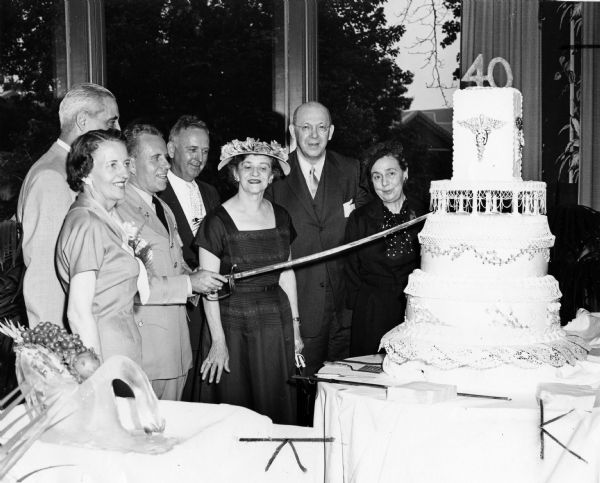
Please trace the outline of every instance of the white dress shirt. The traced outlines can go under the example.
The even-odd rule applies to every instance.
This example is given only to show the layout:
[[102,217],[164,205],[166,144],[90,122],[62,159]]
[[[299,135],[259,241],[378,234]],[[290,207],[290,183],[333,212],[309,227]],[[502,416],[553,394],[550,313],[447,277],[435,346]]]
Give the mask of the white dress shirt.
[[170,183],[181,206],[190,228],[195,235],[199,224],[196,220],[195,222],[196,215],[193,211],[190,195],[190,189],[197,190],[200,198],[203,213],[206,214],[206,208],[197,184],[194,180],[189,182],[182,179],[177,176],[169,169],[167,176]]
[[299,165],[305,180],[308,187],[310,186],[309,177],[311,168],[315,167],[315,174],[320,183],[320,181],[325,161],[325,152],[316,164],[312,164],[304,158],[300,150],[296,150],[299,163]]

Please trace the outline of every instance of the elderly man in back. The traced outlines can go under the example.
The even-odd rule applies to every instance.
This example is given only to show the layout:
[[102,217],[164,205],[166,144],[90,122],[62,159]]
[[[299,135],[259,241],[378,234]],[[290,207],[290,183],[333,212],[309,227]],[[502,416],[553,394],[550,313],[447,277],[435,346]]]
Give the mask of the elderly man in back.
[[167,175],[170,165],[167,159],[167,148],[160,131],[151,124],[134,124],[124,129],[131,163],[131,174],[123,202],[117,206],[117,212],[125,222],[133,222],[139,229],[139,234],[152,250],[152,259],[147,268],[153,290],[158,284],[162,287],[161,292],[171,292],[180,303],[135,305],[135,317],[142,339],[142,365],[159,399],[180,400],[188,372],[192,364],[192,358],[185,303],[192,292],[206,293],[220,287],[225,278],[218,274],[202,270],[192,273],[183,258],[182,245],[174,216],[170,208],[155,195],[165,189],[167,184]]
[[76,195],[69,187],[66,180],[66,159],[72,142],[81,135],[91,130],[113,128],[119,129],[119,112],[114,95],[102,86],[89,83],[85,83],[72,87],[60,103],[59,116],[61,131],[58,139],[50,148],[30,169],[22,185],[18,201],[17,217],[23,228],[23,255],[26,268],[23,285],[23,291],[29,324],[32,328],[44,321],[49,321],[62,326],[65,322],[65,303],[66,297],[58,278],[54,265],[55,251],[58,235],[66,215]]

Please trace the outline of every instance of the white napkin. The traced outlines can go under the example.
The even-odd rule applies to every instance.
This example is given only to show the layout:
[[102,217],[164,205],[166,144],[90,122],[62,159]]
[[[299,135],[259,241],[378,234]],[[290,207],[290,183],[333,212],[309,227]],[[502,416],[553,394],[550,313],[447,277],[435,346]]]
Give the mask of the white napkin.
[[578,385],[555,383],[543,383],[538,386],[536,398],[544,402],[544,407],[548,409],[559,409],[566,410],[575,409],[590,410],[594,407],[597,394],[595,390],[590,386],[584,385]]
[[577,311],[576,317],[565,326],[563,328],[567,333],[581,337],[591,346],[596,346],[600,345],[600,313],[591,313],[585,309],[581,308]]

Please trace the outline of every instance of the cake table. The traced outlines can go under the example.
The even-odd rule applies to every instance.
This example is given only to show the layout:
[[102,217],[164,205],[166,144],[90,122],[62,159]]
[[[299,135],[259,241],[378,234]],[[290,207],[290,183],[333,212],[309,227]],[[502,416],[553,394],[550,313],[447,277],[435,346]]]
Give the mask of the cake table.
[[[566,416],[545,426],[548,432],[572,451],[575,455],[562,448],[548,436],[544,436],[544,459],[541,460],[540,407],[505,401],[464,397],[436,404],[410,404],[386,400],[386,390],[379,388],[320,382],[318,386],[314,423],[314,428],[323,434],[334,437],[335,441],[326,447],[326,481],[332,483],[345,482],[389,482],[396,481],[422,483],[481,482],[492,483],[573,482],[584,483],[600,481],[600,408],[589,411],[575,409]],[[387,375],[362,373],[345,366],[332,365],[323,367],[318,376],[382,384],[393,382]],[[569,412],[565,410],[544,410],[544,422]],[[382,356],[369,356],[370,360],[381,361]],[[350,364],[356,369],[362,364]]]
[[179,483],[194,482],[274,482],[314,482],[323,480],[323,444],[300,442],[294,444],[301,462],[307,471],[300,470],[290,445],[284,446],[276,457],[269,470],[265,472],[265,467],[280,442],[239,442],[240,437],[308,438],[317,436],[312,428],[273,424],[269,418],[238,406],[164,401],[159,401],[160,410],[167,422],[165,436],[178,438],[183,441],[167,453],[156,455],[97,450],[54,444],[37,441],[10,472],[15,479],[20,478],[41,468],[58,465],[66,465],[34,473],[26,479],[26,483],[142,483],[174,481]]

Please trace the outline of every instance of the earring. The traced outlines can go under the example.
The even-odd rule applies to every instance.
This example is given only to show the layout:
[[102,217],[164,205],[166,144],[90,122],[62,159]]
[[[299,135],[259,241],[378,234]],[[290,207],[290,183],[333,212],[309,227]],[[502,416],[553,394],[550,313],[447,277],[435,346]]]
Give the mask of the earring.
[[86,176],[87,177],[82,178],[82,182],[85,184],[89,186],[92,186],[92,182],[90,178]]
[[237,182],[239,182],[239,177],[238,176],[234,176],[234,180]]

